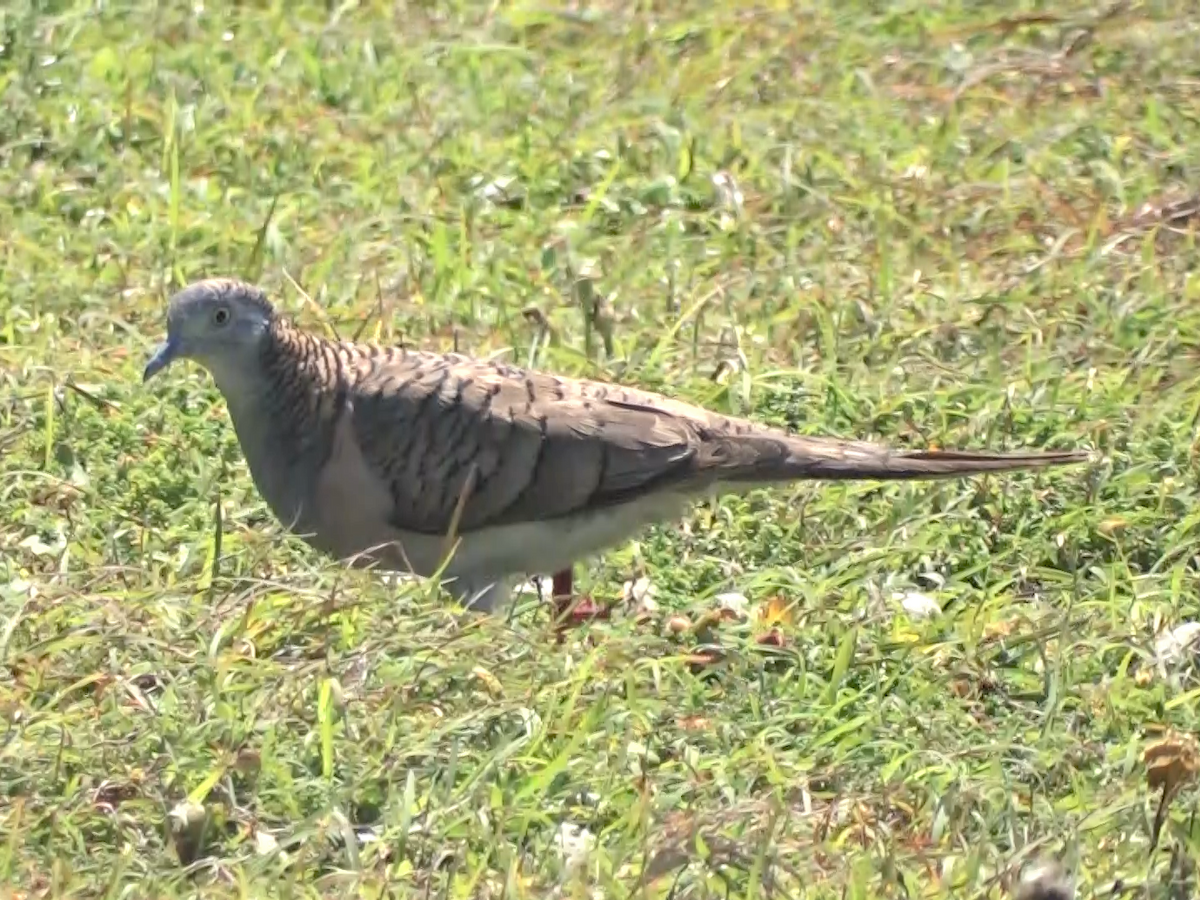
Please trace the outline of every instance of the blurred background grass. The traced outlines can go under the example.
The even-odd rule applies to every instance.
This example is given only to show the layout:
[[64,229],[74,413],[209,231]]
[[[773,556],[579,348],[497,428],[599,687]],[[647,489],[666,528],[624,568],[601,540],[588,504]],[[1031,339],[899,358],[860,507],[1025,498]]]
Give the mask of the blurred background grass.
[[[653,3],[13,3],[0,10],[0,709],[0,876],[25,896],[313,896],[998,897],[1026,859],[1044,851],[1066,856],[1084,895],[1192,896],[1196,792],[1183,788],[1154,840],[1156,802],[1140,754],[1168,728],[1195,731],[1197,682],[1187,628],[1197,615],[1197,363],[1200,329],[1194,233],[1200,106],[1200,29],[1191,3]],[[528,594],[503,622],[466,617],[423,588],[343,570],[282,535],[253,488],[215,387],[192,366],[145,390],[139,369],[162,332],[165,297],[189,280],[223,273],[257,280],[309,328],[507,358],[569,374],[626,381],[793,428],[918,446],[1095,448],[1096,464],[1060,472],[929,485],[810,485],[711,504],[595,561],[579,578],[602,600],[632,595],[619,616],[555,645],[544,604]],[[774,625],[785,646],[764,650],[753,638]]]

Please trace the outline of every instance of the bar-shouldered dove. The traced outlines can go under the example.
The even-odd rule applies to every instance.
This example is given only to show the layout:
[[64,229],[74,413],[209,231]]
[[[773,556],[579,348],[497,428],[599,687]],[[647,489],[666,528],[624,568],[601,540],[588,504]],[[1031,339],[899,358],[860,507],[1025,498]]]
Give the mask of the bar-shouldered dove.
[[633,388],[563,377],[469,357],[328,340],[293,327],[256,287],[232,279],[210,279],[187,286],[169,300],[166,339],[145,367],[145,381],[177,359],[192,359],[208,370],[223,394],[254,482],[278,519],[317,549],[349,562],[429,576],[439,571],[465,605],[491,611],[507,600],[513,581],[522,574],[569,573],[575,562],[620,542],[649,524],[677,517],[699,496],[803,479],[932,479],[1084,462],[1088,453],[1070,450],[1005,455],[947,450],[903,451],[865,442],[801,436]]

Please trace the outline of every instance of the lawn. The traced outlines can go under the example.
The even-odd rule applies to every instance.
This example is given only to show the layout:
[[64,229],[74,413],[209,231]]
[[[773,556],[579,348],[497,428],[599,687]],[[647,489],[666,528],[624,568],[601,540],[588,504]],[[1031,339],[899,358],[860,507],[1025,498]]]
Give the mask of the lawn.
[[[14,0],[0,13],[0,875],[14,897],[1001,898],[1036,858],[1061,858],[1082,897],[1191,898],[1200,843],[1192,734],[1200,728],[1200,670],[1191,642],[1200,613],[1200,283],[1194,230],[1200,218],[1200,34],[1192,2],[878,2],[282,3]],[[262,284],[288,314],[315,331],[471,353],[641,386],[809,433],[878,439],[909,447],[1091,449],[1092,463],[1049,472],[936,483],[805,484],[709,503],[579,568],[578,583],[617,611],[557,642],[546,603],[531,589],[501,618],[470,616],[430,586],[340,567],[282,532],[253,487],[219,394],[198,367],[183,364],[143,387],[140,369],[164,331],[165,297],[191,279],[233,274]]]

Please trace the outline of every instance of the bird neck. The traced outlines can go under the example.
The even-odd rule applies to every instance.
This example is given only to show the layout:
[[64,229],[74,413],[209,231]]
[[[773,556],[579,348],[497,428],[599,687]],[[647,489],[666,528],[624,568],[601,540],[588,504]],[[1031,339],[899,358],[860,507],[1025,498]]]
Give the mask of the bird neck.
[[251,408],[246,411],[272,421],[273,433],[285,435],[286,439],[304,444],[311,428],[338,414],[341,399],[353,376],[336,343],[299,330],[281,320],[272,323],[257,360],[256,382],[260,386],[257,396],[251,391],[245,395]]
[[328,456],[331,424],[341,412],[351,374],[335,343],[306,333],[281,322],[273,322],[257,356],[246,364],[247,372],[234,367],[222,373],[218,385],[226,399],[233,424],[254,479],[277,516],[296,525],[305,524],[307,499],[295,490],[296,483],[306,483],[301,474],[318,470]]
[[271,383],[274,389],[315,394],[334,391],[345,383],[348,373],[337,343],[300,330],[281,320],[275,320],[271,325],[259,359],[267,383]]

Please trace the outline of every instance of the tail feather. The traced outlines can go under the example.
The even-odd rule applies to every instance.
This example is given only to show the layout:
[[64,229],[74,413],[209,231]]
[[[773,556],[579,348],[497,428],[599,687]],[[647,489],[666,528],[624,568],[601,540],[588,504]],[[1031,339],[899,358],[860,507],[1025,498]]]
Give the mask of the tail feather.
[[730,441],[715,454],[722,481],[789,481],[805,479],[832,480],[918,480],[962,477],[974,474],[1035,469],[1086,462],[1090,457],[1089,452],[1069,450],[1011,454],[949,450],[907,451],[862,441],[846,441],[798,436],[783,438],[746,437]]

